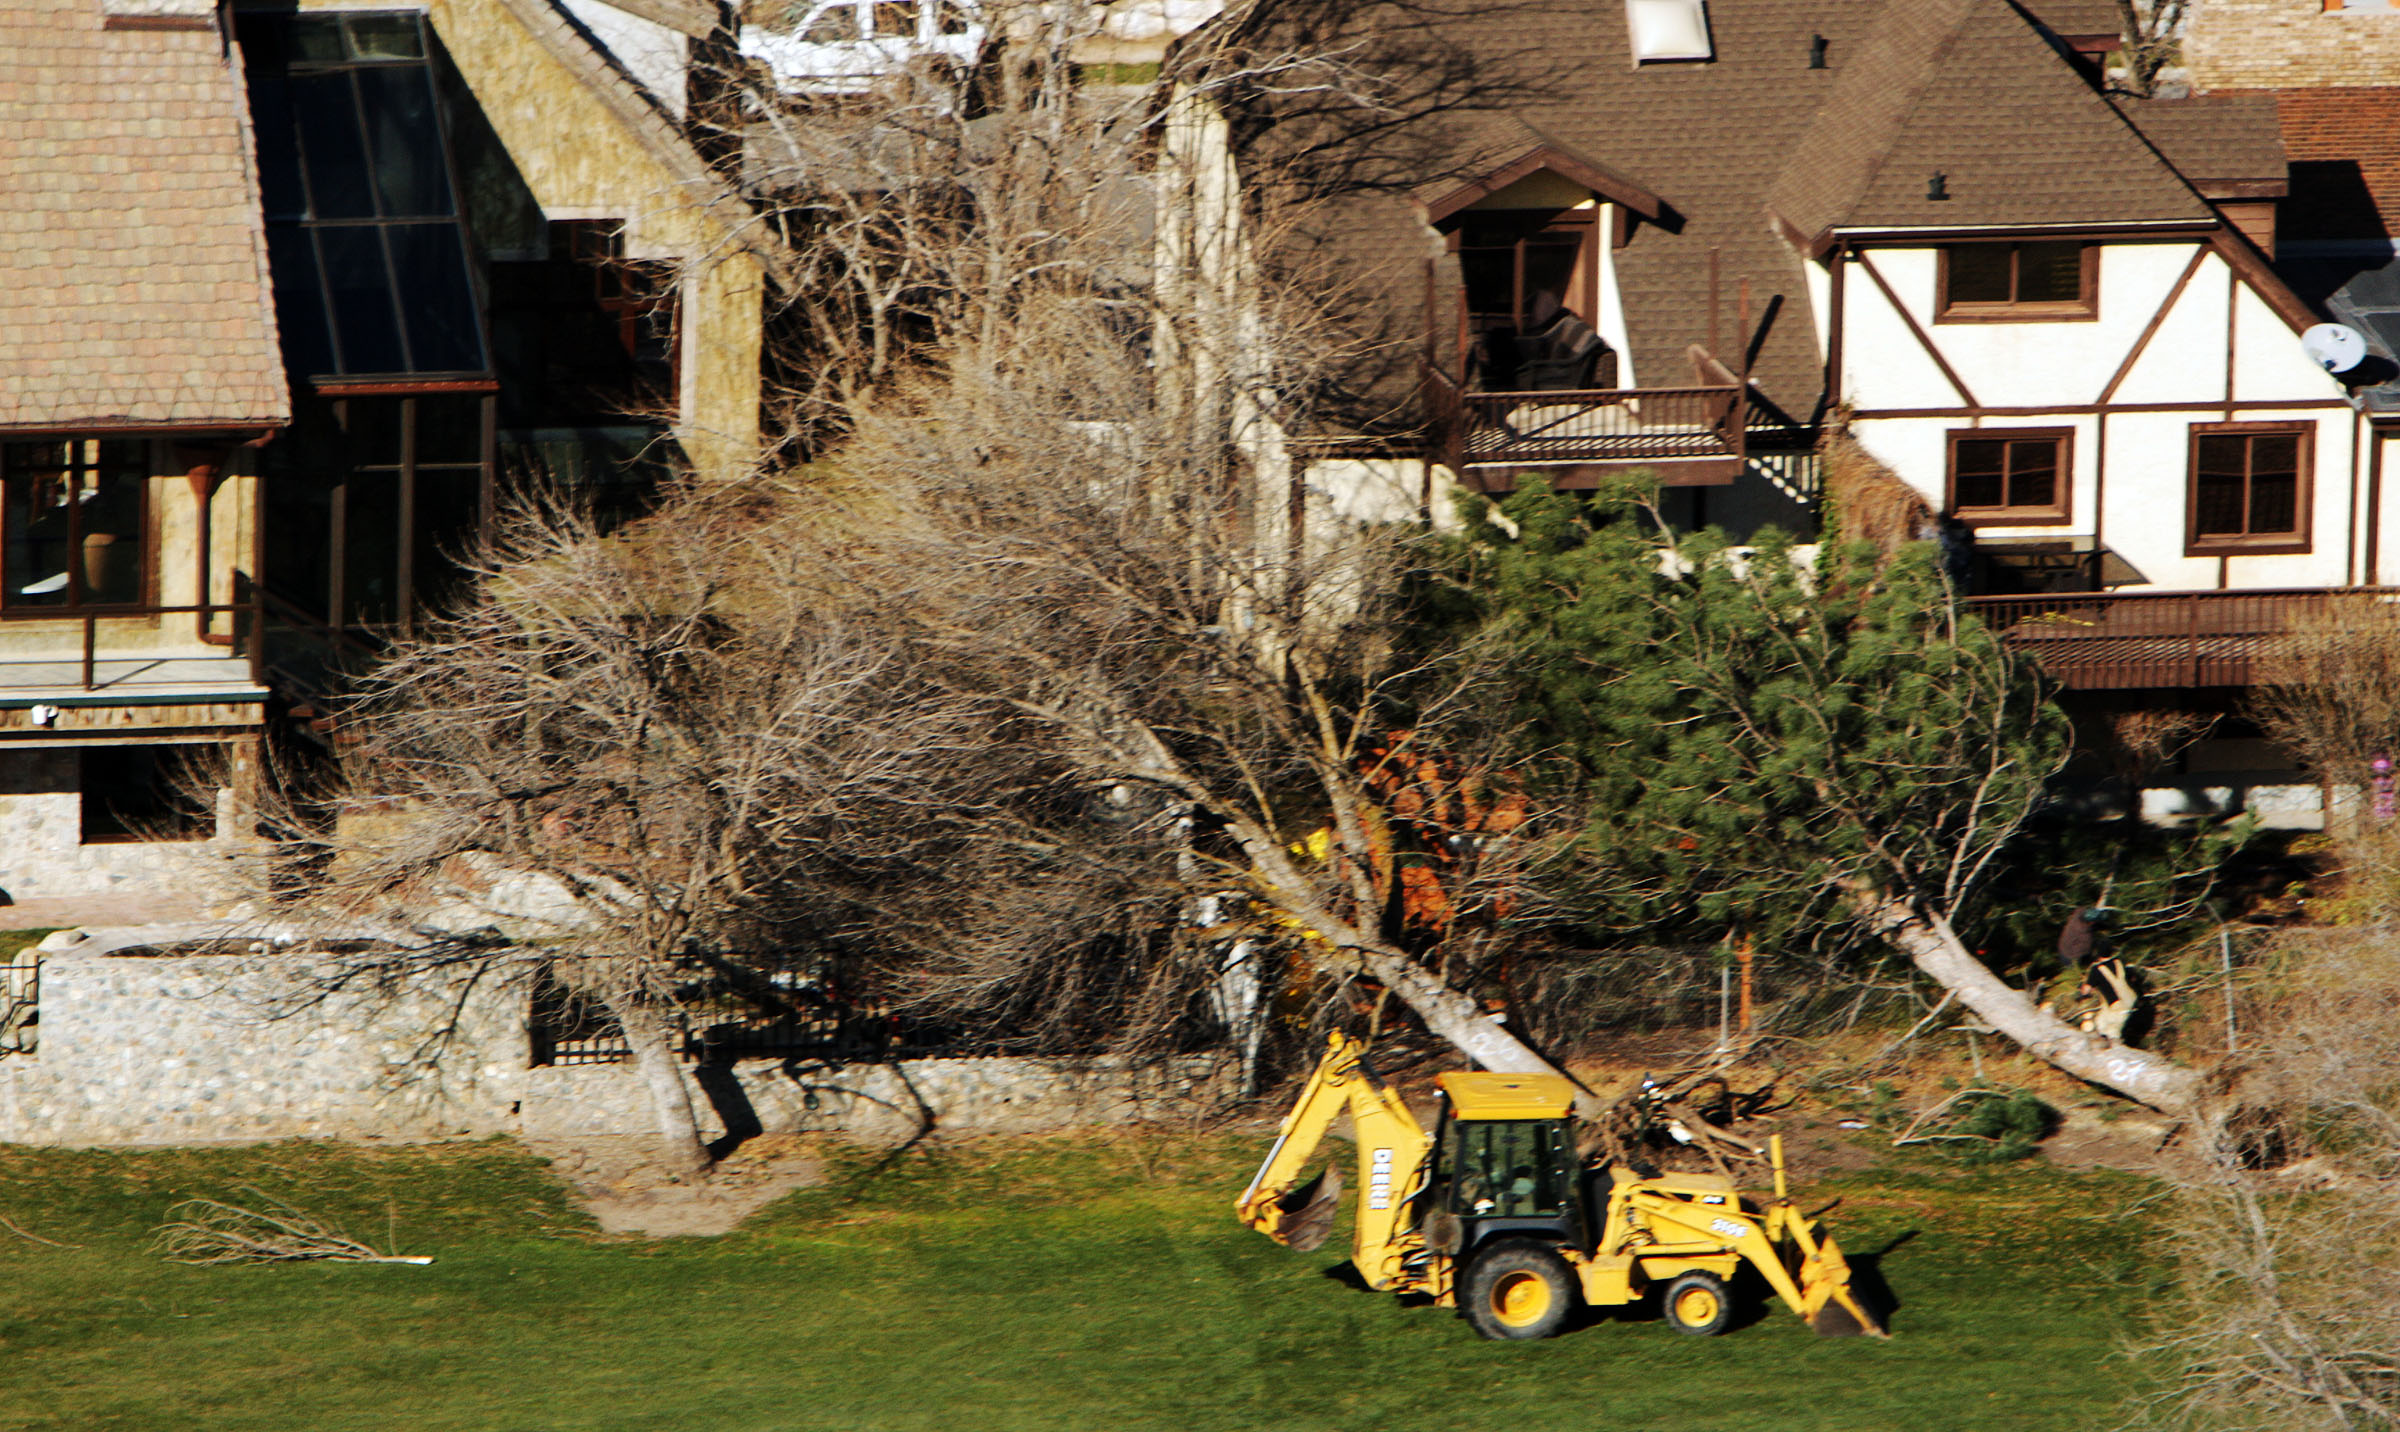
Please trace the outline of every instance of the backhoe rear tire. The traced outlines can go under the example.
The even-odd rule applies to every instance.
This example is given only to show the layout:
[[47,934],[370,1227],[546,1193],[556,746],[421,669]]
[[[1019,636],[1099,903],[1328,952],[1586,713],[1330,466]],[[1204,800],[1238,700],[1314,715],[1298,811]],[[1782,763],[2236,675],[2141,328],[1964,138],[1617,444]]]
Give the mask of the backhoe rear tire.
[[1689,1271],[1673,1280],[1664,1293],[1662,1305],[1666,1319],[1679,1332],[1695,1336],[1712,1336],[1723,1332],[1730,1323],[1733,1309],[1730,1293],[1725,1281],[1706,1271]]
[[1527,1340],[1550,1337],[1561,1330],[1580,1301],[1580,1286],[1564,1261],[1550,1250],[1525,1243],[1503,1243],[1478,1255],[1470,1265],[1461,1301],[1470,1324],[1485,1338],[1504,1340]]

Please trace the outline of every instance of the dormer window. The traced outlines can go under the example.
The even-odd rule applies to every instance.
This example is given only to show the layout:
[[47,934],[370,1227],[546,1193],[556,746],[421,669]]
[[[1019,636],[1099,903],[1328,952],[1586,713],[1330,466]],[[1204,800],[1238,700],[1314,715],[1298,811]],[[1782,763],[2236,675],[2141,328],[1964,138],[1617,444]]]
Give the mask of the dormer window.
[[1940,250],[1936,317],[1940,322],[2086,320],[2097,317],[2098,245],[2070,242],[1958,244]]
[[1632,59],[1636,65],[1665,61],[1706,61],[1714,58],[1704,0],[1625,0]]

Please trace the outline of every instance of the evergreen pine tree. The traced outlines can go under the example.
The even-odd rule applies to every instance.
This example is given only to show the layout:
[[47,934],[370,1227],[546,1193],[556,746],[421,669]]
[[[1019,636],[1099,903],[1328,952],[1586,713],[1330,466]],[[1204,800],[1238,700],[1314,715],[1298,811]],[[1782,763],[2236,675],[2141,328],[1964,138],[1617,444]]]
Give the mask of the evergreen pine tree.
[[1812,552],[1772,529],[1741,549],[1716,532],[1673,534],[1649,491],[1635,485],[1584,502],[1528,486],[1500,506],[1506,524],[1472,523],[1467,586],[1483,618],[1509,629],[1520,650],[1522,716],[1555,749],[1589,816],[1578,851],[1579,890],[1597,921],[1656,939],[1712,939],[1735,928],[1774,949],[1887,941],[1994,1027],[2057,1066],[2163,1110],[2184,1112],[2197,1092],[2197,1074],[2162,1057],[2074,1029],[1992,974],[1953,930],[2010,852],[2068,751],[2069,729],[2029,663],[2016,659],[1957,600],[1934,543],[1910,543],[1889,554],[1863,542]]

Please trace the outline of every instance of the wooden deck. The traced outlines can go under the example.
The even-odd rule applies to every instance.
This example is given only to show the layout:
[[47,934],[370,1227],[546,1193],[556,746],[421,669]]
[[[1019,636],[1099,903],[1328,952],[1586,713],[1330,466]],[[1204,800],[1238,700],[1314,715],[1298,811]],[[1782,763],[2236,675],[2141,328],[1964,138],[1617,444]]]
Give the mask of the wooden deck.
[[2400,604],[2400,589],[2374,588],[2087,594],[1972,598],[1968,605],[2013,648],[2033,655],[2045,671],[2067,689],[2108,690],[2249,686],[2257,679],[2261,659],[2272,656],[2295,626],[2330,615],[2337,600],[2365,595]]
[[1731,483],[1745,459],[1747,409],[1740,386],[1463,393],[1446,373],[1427,367],[1426,393],[1435,457],[1447,461],[1467,485],[1495,492],[1513,487],[1512,469],[1541,468],[1559,488],[1590,487],[1607,471],[1650,468],[1666,486]]

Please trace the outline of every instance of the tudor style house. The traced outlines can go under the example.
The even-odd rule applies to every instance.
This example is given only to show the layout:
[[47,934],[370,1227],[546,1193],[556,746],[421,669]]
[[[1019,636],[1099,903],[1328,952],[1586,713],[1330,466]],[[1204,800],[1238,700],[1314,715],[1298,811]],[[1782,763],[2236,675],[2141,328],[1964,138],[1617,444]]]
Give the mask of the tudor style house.
[[[1338,206],[1339,250],[1361,290],[1394,296],[1399,326],[1421,330],[1423,459],[1394,458],[1338,433],[1294,442],[1295,485],[1352,512],[1432,505],[1442,484],[1502,493],[1533,473],[1568,491],[1632,467],[1658,475],[1677,521],[1811,528],[1822,439],[1845,430],[1917,492],[1959,544],[1984,614],[2053,671],[2088,718],[2147,703],[2234,713],[2260,647],[2332,591],[2400,582],[2400,514],[2384,493],[2393,419],[2378,386],[2395,373],[2385,335],[2369,327],[2367,356],[2328,373],[2302,335],[2337,314],[2276,269],[2291,182],[2273,100],[2241,95],[2137,101],[2104,93],[2100,57],[2113,43],[2115,7],[2063,0],[1774,0],[1533,0],[1501,25],[1450,37],[1512,77],[1506,105],[1423,119],[1428,176],[1410,194],[1363,197]],[[2286,763],[2231,721],[2189,758],[2194,789],[2294,782]]]
[[703,470],[747,465],[759,443],[761,311],[771,247],[688,125],[693,49],[717,31],[717,7],[687,0],[434,0],[429,4],[309,0],[0,0],[0,581],[0,893],[15,901],[160,886],[188,895],[212,868],[207,842],[239,836],[230,792],[212,813],[178,797],[194,755],[228,755],[237,785],[270,722],[307,734],[329,674],[355,665],[442,595],[503,482],[526,477],[604,487],[638,485],[670,455]]

